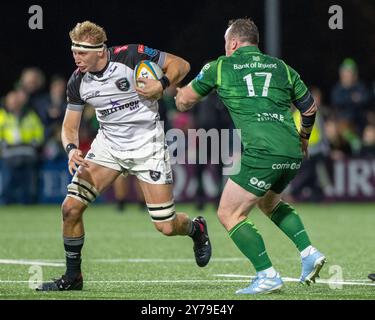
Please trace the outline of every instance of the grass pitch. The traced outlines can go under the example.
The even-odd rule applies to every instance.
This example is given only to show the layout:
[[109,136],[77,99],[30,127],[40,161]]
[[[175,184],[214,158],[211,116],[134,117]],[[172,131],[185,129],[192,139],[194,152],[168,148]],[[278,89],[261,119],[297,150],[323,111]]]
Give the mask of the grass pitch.
[[264,238],[269,255],[275,267],[287,281],[279,293],[259,296],[236,296],[235,290],[247,286],[255,271],[247,260],[239,251],[217,219],[214,208],[210,205],[202,212],[197,212],[194,205],[177,205],[178,211],[185,211],[192,217],[202,214],[206,217],[213,248],[213,255],[209,265],[202,269],[195,265],[191,239],[187,237],[165,237],[155,230],[146,212],[135,205],[128,205],[123,214],[119,214],[112,205],[93,205],[84,214],[86,236],[83,257],[84,290],[80,292],[36,292],[29,288],[29,280],[35,280],[41,271],[44,280],[60,276],[65,271],[59,206],[16,206],[0,207],[0,299],[132,299],[136,300],[153,299],[185,300],[300,299],[375,299],[375,284],[367,279],[367,273],[375,272],[374,247],[374,237],[375,205],[369,204],[295,205],[315,246],[326,255],[328,261],[320,273],[322,282],[308,287],[294,281],[300,276],[300,260],[298,251],[285,235],[256,209],[251,214],[251,218]]

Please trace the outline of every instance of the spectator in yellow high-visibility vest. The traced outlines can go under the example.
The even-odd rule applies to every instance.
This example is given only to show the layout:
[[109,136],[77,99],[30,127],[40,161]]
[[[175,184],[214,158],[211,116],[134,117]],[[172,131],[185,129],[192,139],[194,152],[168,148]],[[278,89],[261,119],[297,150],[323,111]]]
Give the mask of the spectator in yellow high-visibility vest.
[[7,94],[4,100],[4,104],[0,110],[0,140],[1,146],[0,153],[2,165],[2,182],[0,195],[0,201],[5,204],[12,203],[21,203],[26,204],[33,203],[37,200],[38,184],[38,149],[43,142],[44,136],[44,128],[39,118],[36,113],[27,107],[28,95],[22,90],[18,89]]

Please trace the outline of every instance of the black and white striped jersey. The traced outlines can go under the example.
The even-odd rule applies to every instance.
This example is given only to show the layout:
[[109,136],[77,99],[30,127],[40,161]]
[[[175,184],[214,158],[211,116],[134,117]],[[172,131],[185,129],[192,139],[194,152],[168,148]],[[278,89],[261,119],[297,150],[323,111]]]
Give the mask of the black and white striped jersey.
[[82,72],[78,69],[72,74],[67,86],[68,110],[83,111],[85,105],[89,104],[95,108],[97,119],[100,125],[99,129],[112,149],[122,151],[137,149],[156,137],[163,135],[163,129],[159,122],[157,101],[152,101],[141,98],[135,90],[133,75],[134,69],[137,63],[142,60],[151,60],[163,68],[166,53],[140,44],[131,44],[122,46],[108,48],[108,65],[99,73]]

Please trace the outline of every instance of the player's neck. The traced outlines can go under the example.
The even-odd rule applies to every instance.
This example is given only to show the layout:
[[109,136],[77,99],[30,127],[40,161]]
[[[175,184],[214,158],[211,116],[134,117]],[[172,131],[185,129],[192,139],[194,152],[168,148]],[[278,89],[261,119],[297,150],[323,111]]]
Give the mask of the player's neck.
[[242,47],[246,47],[250,46],[259,48],[258,47],[258,46],[259,45],[248,42],[244,42],[240,43],[237,49]]
[[107,67],[109,63],[108,55],[104,55],[104,57],[98,61],[98,62],[96,66],[95,70],[91,71],[90,73],[96,74],[100,74],[100,73],[104,72]]

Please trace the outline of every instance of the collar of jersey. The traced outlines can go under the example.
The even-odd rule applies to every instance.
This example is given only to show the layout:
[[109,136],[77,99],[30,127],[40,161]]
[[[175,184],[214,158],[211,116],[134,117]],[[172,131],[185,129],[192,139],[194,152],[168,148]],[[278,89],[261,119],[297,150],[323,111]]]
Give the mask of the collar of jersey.
[[237,49],[236,50],[233,54],[240,54],[244,52],[256,52],[260,53],[260,51],[258,47],[257,46],[253,46],[249,45],[250,46],[244,46]]

